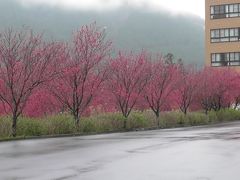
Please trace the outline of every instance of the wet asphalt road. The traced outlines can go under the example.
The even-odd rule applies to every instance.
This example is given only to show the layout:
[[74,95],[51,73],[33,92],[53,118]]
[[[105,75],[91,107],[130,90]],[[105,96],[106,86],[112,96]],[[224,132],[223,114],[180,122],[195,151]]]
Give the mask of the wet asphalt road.
[[0,143],[0,180],[33,179],[37,179],[41,180],[56,179],[61,180],[66,179],[89,180],[240,180],[240,122],[234,123],[224,124],[208,127],[185,128],[166,130],[161,130],[142,132],[136,132],[102,135],[79,137],[19,141],[11,142],[4,142]]

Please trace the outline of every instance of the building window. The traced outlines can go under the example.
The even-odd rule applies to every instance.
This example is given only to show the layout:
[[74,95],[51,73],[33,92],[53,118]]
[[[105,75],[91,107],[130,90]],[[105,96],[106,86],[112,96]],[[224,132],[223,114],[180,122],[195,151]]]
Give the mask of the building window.
[[230,52],[228,53],[215,53],[211,54],[211,63],[213,67],[217,67],[232,66],[240,66],[240,52]]
[[211,19],[218,19],[227,18],[240,17],[240,5],[239,3],[237,4],[231,4],[219,5],[211,6],[210,12],[211,14]]
[[223,29],[217,29],[211,30],[211,41],[212,43],[223,42],[233,42],[240,41],[240,28],[225,28]]

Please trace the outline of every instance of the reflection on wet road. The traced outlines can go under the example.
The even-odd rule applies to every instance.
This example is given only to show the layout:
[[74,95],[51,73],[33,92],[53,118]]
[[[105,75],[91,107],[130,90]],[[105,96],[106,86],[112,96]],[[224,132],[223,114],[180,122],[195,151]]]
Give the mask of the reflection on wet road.
[[78,137],[57,138],[53,139],[30,140],[0,143],[0,179],[37,179],[41,180],[54,179],[62,180],[67,179],[94,180],[239,180],[240,176],[240,122],[224,124],[208,127],[182,128],[177,129],[122,133],[102,135]]

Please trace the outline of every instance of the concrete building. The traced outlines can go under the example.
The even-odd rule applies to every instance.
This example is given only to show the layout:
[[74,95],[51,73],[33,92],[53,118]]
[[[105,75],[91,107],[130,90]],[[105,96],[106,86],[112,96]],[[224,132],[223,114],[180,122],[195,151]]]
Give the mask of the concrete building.
[[205,0],[206,11],[205,24],[205,62],[206,66],[221,67],[225,66],[232,67],[240,67],[240,0]]

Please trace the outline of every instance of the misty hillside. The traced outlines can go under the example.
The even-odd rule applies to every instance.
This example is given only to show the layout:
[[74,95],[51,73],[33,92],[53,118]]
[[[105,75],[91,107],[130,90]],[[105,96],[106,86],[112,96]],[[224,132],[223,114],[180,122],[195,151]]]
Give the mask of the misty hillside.
[[13,0],[0,0],[0,28],[3,29],[7,27],[19,27],[23,25],[30,26],[36,31],[43,32],[49,37],[56,39],[68,39],[70,36],[72,31],[84,24],[87,24],[96,21],[101,26],[107,26],[107,36],[112,39],[116,49],[127,49],[137,51],[135,50],[147,49],[153,52],[161,52],[166,55],[169,52],[173,53],[177,58],[182,58],[185,62],[199,65],[203,65],[204,59],[204,21],[198,17],[187,15],[176,16],[170,15],[167,11],[159,12],[151,12],[148,10],[133,8],[128,7],[128,8],[123,7],[113,11],[108,11],[104,13],[99,13],[91,11],[70,11],[43,6],[33,7],[25,7]]

